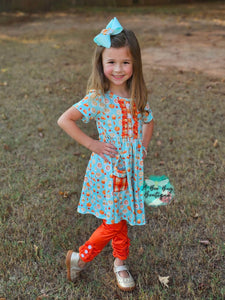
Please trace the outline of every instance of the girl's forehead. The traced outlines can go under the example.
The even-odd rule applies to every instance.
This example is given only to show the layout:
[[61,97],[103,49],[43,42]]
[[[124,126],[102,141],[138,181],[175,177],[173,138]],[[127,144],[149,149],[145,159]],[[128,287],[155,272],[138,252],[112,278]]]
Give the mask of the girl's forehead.
[[103,58],[115,58],[113,59],[119,58],[123,58],[132,59],[132,58],[129,47],[125,46],[126,47],[116,48],[112,47],[108,48],[105,48],[102,54]]

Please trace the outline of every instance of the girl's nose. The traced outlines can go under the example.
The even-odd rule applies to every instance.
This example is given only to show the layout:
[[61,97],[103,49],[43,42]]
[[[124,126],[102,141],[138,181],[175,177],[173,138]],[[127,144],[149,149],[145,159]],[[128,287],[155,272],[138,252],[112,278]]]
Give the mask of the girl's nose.
[[120,64],[116,64],[114,70],[116,72],[120,72],[121,71],[121,67]]

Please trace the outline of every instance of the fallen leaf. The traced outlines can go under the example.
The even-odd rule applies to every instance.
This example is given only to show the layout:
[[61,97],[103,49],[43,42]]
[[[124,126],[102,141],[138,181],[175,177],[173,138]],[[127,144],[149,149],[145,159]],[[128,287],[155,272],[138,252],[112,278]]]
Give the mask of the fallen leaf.
[[81,154],[81,152],[74,152],[73,155],[76,156],[80,156]]
[[3,120],[7,120],[8,118],[7,117],[3,112],[2,117]]
[[0,86],[7,86],[8,84],[6,81],[4,82],[0,82]]
[[65,191],[63,192],[64,191],[59,191],[59,194],[65,198],[68,198],[69,197],[69,193]]
[[64,198],[68,198],[69,197],[69,193],[68,192],[64,192],[63,196]]
[[47,298],[49,298],[49,296],[45,294],[39,296],[35,299],[37,300],[41,300]]
[[142,255],[144,252],[144,250],[142,246],[141,246],[138,251],[138,255]]
[[34,244],[35,257],[36,256],[39,260],[40,258],[40,254],[39,247],[38,246]]
[[156,158],[159,157],[159,153],[157,152],[156,151],[154,155]]
[[216,139],[213,144],[213,145],[216,149],[219,145],[218,140]]
[[3,73],[7,72],[9,70],[6,68],[2,68],[1,71]]
[[38,128],[38,134],[42,139],[44,136],[44,129],[42,128]]
[[163,145],[161,144],[163,143],[159,140],[155,143],[159,146]]
[[5,151],[10,151],[10,147],[6,144],[4,144],[3,147]]
[[20,11],[19,10],[16,14],[16,16],[21,17],[26,15],[24,12]]
[[208,240],[200,240],[199,243],[207,246],[208,245],[210,245],[210,241]]
[[203,290],[207,288],[207,285],[204,283],[199,283],[198,285],[198,289],[201,290]]
[[200,216],[199,215],[198,212],[197,214],[196,212],[195,214],[191,216],[196,219]]
[[159,274],[158,276],[158,280],[159,278],[160,283],[168,288],[169,286],[168,287],[169,280],[169,276],[163,277],[162,278]]

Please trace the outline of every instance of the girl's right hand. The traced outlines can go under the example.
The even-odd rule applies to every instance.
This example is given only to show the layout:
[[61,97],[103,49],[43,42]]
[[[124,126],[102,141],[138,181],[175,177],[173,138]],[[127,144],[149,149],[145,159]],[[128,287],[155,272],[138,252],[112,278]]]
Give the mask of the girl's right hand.
[[102,142],[97,140],[93,140],[92,144],[91,142],[90,150],[95,153],[99,155],[101,157],[107,162],[110,162],[106,157],[105,155],[107,155],[111,157],[115,157],[118,154],[117,149],[113,144],[109,143]]

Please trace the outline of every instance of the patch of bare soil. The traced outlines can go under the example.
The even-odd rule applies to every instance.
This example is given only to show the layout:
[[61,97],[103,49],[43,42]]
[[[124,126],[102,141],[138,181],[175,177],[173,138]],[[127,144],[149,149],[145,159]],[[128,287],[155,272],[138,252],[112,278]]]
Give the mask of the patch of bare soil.
[[188,31],[184,34],[176,33],[162,34],[160,46],[152,47],[143,50],[143,60],[147,66],[164,69],[168,67],[175,67],[183,71],[195,71],[202,72],[215,77],[225,78],[225,25],[220,29],[214,29],[203,31],[204,30]]
[[[209,75],[225,79],[225,21],[221,19],[198,17],[200,18],[170,16],[140,15],[126,15],[121,14],[118,17],[124,26],[132,29],[137,33],[138,37],[144,37],[143,42],[144,48],[142,52],[143,61],[145,68],[164,69],[174,67],[181,71],[187,71],[202,72]],[[29,35],[40,35],[44,34],[49,35],[52,33],[61,31],[85,29],[97,30],[105,26],[106,20],[110,20],[115,15],[103,16],[96,15],[88,16],[62,13],[54,14],[50,13],[43,16],[34,15],[30,22],[20,23],[0,27],[0,41],[6,39],[18,40],[22,35],[29,39]]]

